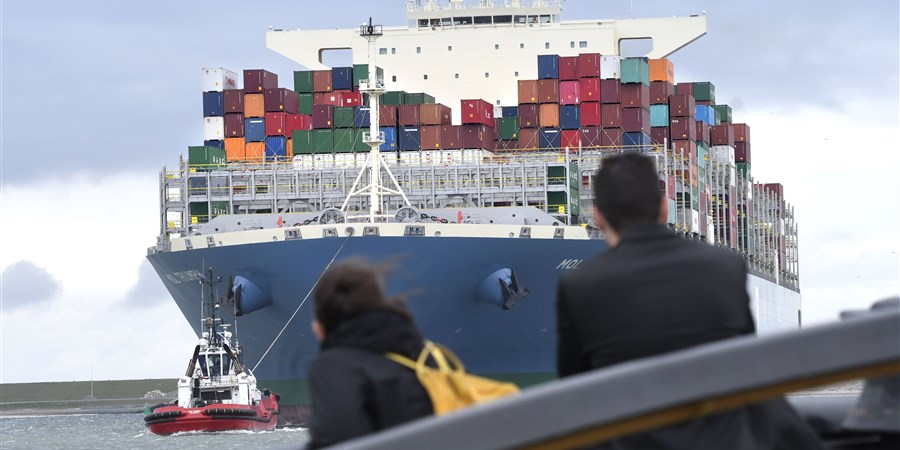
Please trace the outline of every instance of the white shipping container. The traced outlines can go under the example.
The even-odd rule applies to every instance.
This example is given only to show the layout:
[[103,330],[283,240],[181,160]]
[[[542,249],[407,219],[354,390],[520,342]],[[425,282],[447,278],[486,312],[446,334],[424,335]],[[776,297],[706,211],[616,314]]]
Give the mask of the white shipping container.
[[735,151],[733,146],[719,145],[717,146],[711,146],[710,149],[711,159],[720,165],[730,166],[734,166],[735,162]]
[[227,90],[239,89],[238,76],[236,73],[223,68],[206,68],[202,70],[202,88],[203,92],[220,92]]
[[411,165],[413,166],[421,164],[421,153],[425,153],[418,151],[403,151],[399,153],[400,159],[400,163],[403,165]]
[[502,112],[502,107],[500,106],[494,106],[493,113],[493,117],[496,118],[501,118],[503,117]]
[[706,239],[709,244],[715,244],[715,240],[714,224],[712,215],[707,215],[706,217],[708,226],[707,227],[707,234]]
[[621,67],[620,69],[621,61],[621,56],[601,56],[600,61],[600,79],[620,79]]
[[316,154],[312,155],[314,163],[313,164],[315,168],[324,168],[333,167],[335,163],[334,154],[330,153],[324,153],[322,154]]
[[699,211],[691,209],[691,218],[690,227],[691,227],[690,231],[694,233],[700,233],[700,215]]
[[204,140],[225,140],[224,121],[224,117],[204,117]]

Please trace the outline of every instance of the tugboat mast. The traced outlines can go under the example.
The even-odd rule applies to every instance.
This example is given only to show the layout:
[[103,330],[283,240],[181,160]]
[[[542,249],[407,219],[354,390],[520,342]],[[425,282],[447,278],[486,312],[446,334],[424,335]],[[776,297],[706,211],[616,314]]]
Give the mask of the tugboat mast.
[[[389,217],[383,210],[383,196],[387,194],[400,195],[409,207],[411,204],[388,166],[384,163],[379,146],[385,142],[383,134],[379,129],[379,97],[384,91],[384,81],[377,78],[376,55],[376,39],[383,35],[382,25],[373,25],[371,17],[368,24],[363,24],[360,28],[360,36],[368,39],[368,79],[360,80],[359,91],[369,96],[370,130],[368,134],[364,134],[363,142],[370,146],[368,160],[354,182],[348,195],[341,207],[341,211],[346,215],[350,197],[369,195],[369,215],[347,216],[347,219],[367,219],[371,224]],[[381,184],[381,172],[382,168],[390,178],[392,185],[386,186]],[[369,172],[369,184],[361,188],[357,188],[366,172]]]

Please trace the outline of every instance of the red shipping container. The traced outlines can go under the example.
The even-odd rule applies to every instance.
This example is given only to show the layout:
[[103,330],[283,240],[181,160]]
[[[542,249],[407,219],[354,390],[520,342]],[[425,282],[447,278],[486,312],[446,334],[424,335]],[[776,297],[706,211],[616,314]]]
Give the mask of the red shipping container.
[[493,133],[492,128],[482,124],[465,124],[460,126],[460,135],[461,147],[465,149],[483,149],[493,147],[492,143],[489,145],[488,143],[493,141]]
[[601,107],[601,123],[604,128],[621,128],[622,124],[622,109],[620,104],[603,104]]
[[724,123],[719,125],[710,126],[710,145],[726,145],[734,147],[735,142],[733,128],[731,124]]
[[404,104],[402,105],[398,105],[398,122],[400,126],[416,126],[420,125],[420,109],[418,104]]
[[441,142],[444,149],[457,149],[461,148],[460,130],[460,126],[452,125],[443,125],[441,128]]
[[559,84],[558,80],[552,79],[542,79],[538,81],[538,95],[539,103],[559,103],[560,98],[559,93]]
[[295,114],[299,113],[299,94],[291,90],[285,88],[265,89],[265,107],[267,112],[282,112],[291,114]]
[[621,103],[624,108],[644,108],[649,110],[650,104],[650,100],[649,87],[641,83],[629,83],[620,85],[620,93]]
[[600,78],[584,78],[579,80],[579,96],[581,102],[601,102],[600,89]]
[[691,164],[697,164],[697,146],[695,141],[691,140],[672,140],[672,147],[676,155],[680,155],[684,158]]
[[422,150],[433,150],[442,149],[441,142],[441,126],[420,126],[420,146]]
[[539,125],[538,115],[539,107],[535,104],[520,104],[518,109],[519,119],[519,125],[520,129],[525,128],[537,128]]
[[224,90],[224,105],[225,113],[243,113],[243,103],[244,91],[240,89],[236,89],[232,90]]
[[582,126],[602,126],[601,117],[601,104],[596,102],[591,102],[589,103],[582,103],[579,105],[580,109],[580,118]]
[[255,92],[263,92],[267,89],[271,89],[278,88],[278,77],[276,74],[260,69],[248,69],[243,71],[244,93]]
[[602,103],[620,103],[620,83],[618,79],[604,79],[600,81],[600,98]]
[[268,112],[265,116],[265,126],[266,136],[291,136],[290,132],[287,125],[287,114],[282,112]]
[[783,185],[779,183],[767,183],[763,185],[763,191],[770,193],[774,193],[776,198],[783,199],[784,193]]
[[313,105],[313,112],[312,116],[313,128],[318,129],[328,129],[333,128],[333,106],[329,105]]
[[677,94],[669,97],[669,117],[686,117],[695,118],[695,110],[696,104],[693,95]]
[[669,101],[669,97],[675,93],[675,84],[663,81],[654,81],[650,83],[649,91],[650,97],[650,104],[668,104]]
[[588,127],[583,127],[580,131],[581,135],[580,142],[581,140],[582,149],[586,148],[597,147],[601,145],[601,140],[602,128],[598,126],[590,126]]
[[332,70],[317,70],[313,72],[313,88],[314,92],[330,92],[333,90],[332,83]]
[[480,99],[465,99],[461,101],[461,122],[464,124],[481,124],[492,127],[494,119],[493,114],[493,106],[487,101]]
[[668,197],[674,200],[676,197],[675,192],[675,176],[673,175],[668,175],[667,178],[667,193]]
[[673,141],[675,140],[688,139],[693,141],[696,140],[696,122],[694,119],[687,117],[670,117],[670,136]]
[[709,144],[710,140],[710,133],[709,126],[706,122],[699,120],[695,121],[696,125],[696,141],[703,142]]
[[524,150],[535,150],[540,148],[540,141],[539,130],[535,128],[520,128],[518,135],[519,139],[518,138],[519,149]]
[[683,82],[681,83],[677,83],[677,88],[676,90],[678,95],[689,95],[694,96],[694,82]]
[[560,81],[576,80],[579,78],[577,70],[577,63],[578,57],[559,57],[558,64],[558,77]]
[[600,143],[601,147],[622,147],[623,138],[623,130],[620,128],[603,128],[601,134],[600,139]]
[[[289,114],[286,118],[286,126],[288,130],[288,133],[291,133],[296,130],[312,130],[312,115],[293,114]],[[291,137],[291,134],[287,135]]]
[[622,111],[622,129],[626,132],[639,132],[650,133],[650,112],[648,109],[640,108],[624,108]]
[[560,97],[560,104],[565,105],[575,105],[580,103],[580,85],[579,81],[562,81],[559,83]]
[[389,127],[396,127],[398,124],[397,109],[397,105],[379,105],[379,125]]
[[651,127],[651,131],[650,134],[651,138],[651,142],[656,145],[668,145],[669,141],[669,127]]
[[561,140],[560,144],[563,149],[568,148],[570,153],[574,153],[578,151],[581,146],[581,130],[561,130]]
[[750,143],[750,130],[748,124],[732,124],[734,133],[735,142],[743,142]]
[[596,53],[588,53],[586,54],[579,54],[576,66],[577,73],[579,78],[599,78],[600,74],[600,54]]
[[751,163],[751,147],[749,142],[735,142],[735,160],[738,162],[742,162]]
[[495,149],[505,151],[510,150],[517,150],[519,145],[518,140],[498,140]]
[[233,137],[244,137],[244,115],[241,113],[226,113],[224,119],[224,129],[226,138]]
[[324,105],[339,106],[343,106],[343,100],[341,92],[328,92],[326,93],[315,93],[313,99],[314,105]]
[[444,105],[435,103],[437,104],[421,104],[419,114],[421,125],[448,125],[452,123],[450,108]]
[[357,91],[341,90],[335,90],[334,93],[340,95],[341,102],[341,106],[347,107],[351,107],[362,106],[363,97],[362,93]]
[[518,104],[531,104],[538,103],[539,94],[538,93],[538,80],[518,80]]

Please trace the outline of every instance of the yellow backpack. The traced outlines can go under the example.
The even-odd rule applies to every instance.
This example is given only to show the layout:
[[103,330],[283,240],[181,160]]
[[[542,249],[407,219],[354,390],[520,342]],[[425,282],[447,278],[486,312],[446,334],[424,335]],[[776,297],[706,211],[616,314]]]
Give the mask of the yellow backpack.
[[[466,373],[464,368],[458,357],[445,347],[427,340],[424,347],[416,361],[396,353],[386,353],[388,358],[415,371],[420,382],[427,392],[432,402],[435,414],[442,415],[474,404],[481,403],[519,392],[519,388],[513,383],[501,382]],[[427,366],[426,362],[430,357],[438,367]]]

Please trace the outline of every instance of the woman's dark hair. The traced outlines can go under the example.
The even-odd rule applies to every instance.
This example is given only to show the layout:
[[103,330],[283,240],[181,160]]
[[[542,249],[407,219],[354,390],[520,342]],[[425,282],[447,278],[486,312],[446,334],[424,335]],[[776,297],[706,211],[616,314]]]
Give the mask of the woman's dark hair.
[[320,323],[326,335],[344,321],[369,311],[384,310],[393,311],[411,323],[412,317],[400,298],[387,298],[385,294],[386,286],[385,276],[388,268],[383,265],[376,266],[361,258],[350,258],[336,263],[323,274],[314,292],[314,312],[316,320]]
[[657,222],[660,211],[660,199],[659,178],[653,160],[636,152],[628,152],[603,159],[601,165],[594,178],[594,205],[604,216],[612,228],[618,232],[636,225]]

